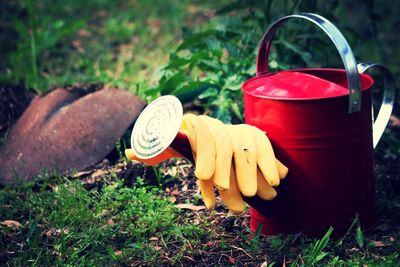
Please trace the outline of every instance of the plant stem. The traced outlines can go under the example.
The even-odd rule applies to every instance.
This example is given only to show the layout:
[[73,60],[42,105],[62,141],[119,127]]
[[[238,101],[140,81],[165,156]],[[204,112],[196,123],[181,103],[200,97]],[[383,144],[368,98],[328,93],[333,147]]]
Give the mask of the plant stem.
[[38,84],[37,85],[38,79],[37,61],[36,40],[36,32],[35,17],[35,13],[34,4],[33,0],[29,0],[28,5],[29,17],[29,21],[31,32],[30,37],[31,57],[31,61],[32,71],[34,79],[33,83],[36,88],[34,89],[38,90],[40,88],[37,88]]

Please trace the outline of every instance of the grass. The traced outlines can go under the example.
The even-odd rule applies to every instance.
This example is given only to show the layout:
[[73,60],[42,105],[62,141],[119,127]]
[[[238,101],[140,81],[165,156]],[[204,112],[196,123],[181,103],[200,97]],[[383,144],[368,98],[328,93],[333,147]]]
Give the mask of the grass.
[[139,178],[137,185],[132,188],[124,187],[119,181],[104,188],[101,193],[84,189],[80,181],[68,181],[57,178],[40,184],[32,183],[17,187],[3,189],[0,196],[1,216],[1,222],[10,217],[22,225],[14,229],[1,225],[1,262],[16,266],[30,265],[34,266],[67,265],[74,266],[89,265],[93,266],[110,265],[117,263],[130,263],[138,261],[152,265],[157,263],[160,255],[160,248],[155,241],[160,240],[165,244],[172,242],[180,248],[175,255],[171,255],[171,260],[181,257],[186,252],[184,245],[187,239],[198,240],[206,234],[202,227],[195,227],[178,223],[179,210],[173,205],[159,188],[145,187]]

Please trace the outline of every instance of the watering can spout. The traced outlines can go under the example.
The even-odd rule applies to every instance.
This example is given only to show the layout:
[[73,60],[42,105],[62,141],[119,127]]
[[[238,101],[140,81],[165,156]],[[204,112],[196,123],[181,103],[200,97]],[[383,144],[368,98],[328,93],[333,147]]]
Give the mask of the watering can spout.
[[175,96],[167,95],[156,99],[145,108],[137,119],[131,134],[131,146],[136,157],[151,165],[155,163],[160,162],[172,156],[182,156],[193,162],[193,157],[188,138],[184,133],[179,131],[181,125],[183,113],[183,108],[181,102]]

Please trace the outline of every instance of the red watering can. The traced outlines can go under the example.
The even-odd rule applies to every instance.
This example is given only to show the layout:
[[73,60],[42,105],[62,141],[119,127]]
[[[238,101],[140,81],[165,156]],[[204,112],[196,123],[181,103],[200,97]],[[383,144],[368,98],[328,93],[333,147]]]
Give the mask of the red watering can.
[[[348,43],[338,29],[326,19],[318,15],[308,13],[283,17],[271,25],[262,39],[257,58],[257,73],[255,77],[245,82],[242,87],[244,94],[245,118],[246,123],[257,127],[266,132],[272,143],[277,156],[290,170],[286,180],[277,188],[278,194],[277,198],[270,202],[264,201],[257,197],[246,199],[251,206],[251,227],[254,232],[262,222],[262,234],[271,234],[303,231],[312,235],[321,235],[332,225],[336,234],[344,233],[358,213],[361,223],[368,227],[374,223],[374,189],[373,150],[382,134],[391,114],[394,98],[394,79],[385,67],[375,64],[357,64]],[[304,19],[317,25],[328,35],[335,45],[346,69],[324,69],[320,68],[302,69],[268,73],[268,55],[272,40],[278,28],[285,22],[293,18]],[[386,86],[384,101],[376,122],[372,124],[371,103],[371,88],[374,79],[362,73],[371,67],[375,67],[384,72]]]
[[[321,235],[332,225],[336,234],[344,232],[358,213],[363,224],[370,227],[374,221],[374,191],[373,150],[382,134],[391,114],[394,98],[394,81],[389,71],[384,66],[375,64],[357,64],[348,43],[338,29],[326,19],[316,14],[308,13],[283,17],[272,24],[263,37],[257,57],[257,75],[243,84],[246,123],[257,127],[266,132],[273,145],[276,155],[289,169],[289,174],[277,189],[279,195],[272,201],[265,201],[257,197],[245,198],[252,208],[250,225],[254,232],[262,224],[261,234],[270,234],[296,232],[302,231],[314,235]],[[344,63],[345,69],[325,69],[319,68],[284,71],[273,73],[268,73],[268,54],[272,40],[277,30],[283,23],[292,18],[304,19],[317,25],[329,36],[337,48]],[[189,142],[184,134],[178,132],[182,115],[182,107],[177,99],[171,96],[166,96],[158,99],[149,105],[139,117],[132,132],[131,144],[139,158],[148,159],[161,154],[169,145],[186,157],[192,159]],[[383,103],[374,126],[371,108],[371,87],[374,81],[371,77],[363,73],[372,67],[381,70],[385,77],[385,89]]]

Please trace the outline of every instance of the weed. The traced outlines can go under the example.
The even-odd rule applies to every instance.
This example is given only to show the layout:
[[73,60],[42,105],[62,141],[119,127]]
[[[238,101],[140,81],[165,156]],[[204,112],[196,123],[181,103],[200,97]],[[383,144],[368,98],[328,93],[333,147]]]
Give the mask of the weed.
[[196,193],[192,195],[191,199],[191,203],[195,204],[193,205],[197,205],[201,203],[202,203],[202,197],[200,193]]
[[333,227],[330,227],[328,231],[326,233],[321,239],[316,241],[313,245],[311,245],[307,253],[303,257],[304,262],[305,266],[313,266],[323,260],[330,253],[323,251],[327,246],[331,235],[333,231]]
[[270,239],[269,238],[270,246],[271,246],[273,250],[277,251],[281,250],[281,249],[284,244],[284,242],[281,236],[275,236]]
[[163,177],[164,177],[161,172],[160,168],[155,166],[152,166],[152,171],[153,169],[154,176],[159,187],[160,186],[164,184]]
[[37,88],[38,75],[37,64],[37,60],[36,41],[37,29],[35,23],[35,17],[36,15],[35,8],[34,4],[32,0],[29,0],[28,4],[29,16],[29,25],[31,30],[30,39],[30,44],[31,50],[30,48],[31,58],[32,72],[34,81],[33,82],[34,87]]
[[261,239],[261,232],[263,225],[261,224],[260,223],[257,227],[256,232],[253,234],[252,232],[252,238],[244,238],[245,242],[242,243],[242,246],[248,250],[254,253],[255,251],[259,250],[262,244]]
[[356,239],[357,243],[361,249],[362,248],[364,247],[363,231],[362,233],[361,227],[359,224],[356,229]]

